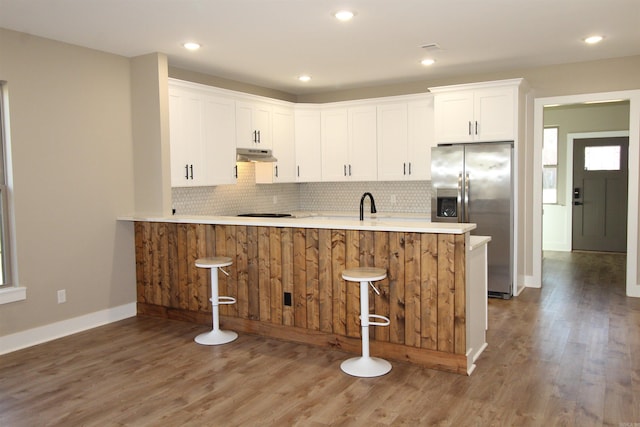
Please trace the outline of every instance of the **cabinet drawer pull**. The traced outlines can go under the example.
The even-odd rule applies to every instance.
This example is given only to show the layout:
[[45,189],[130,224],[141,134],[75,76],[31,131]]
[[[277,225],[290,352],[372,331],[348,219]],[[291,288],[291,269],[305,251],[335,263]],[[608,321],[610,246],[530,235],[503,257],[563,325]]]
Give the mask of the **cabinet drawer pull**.
[[185,164],[185,179],[189,180],[189,173],[188,164]]
[[343,172],[344,176],[347,176],[346,165],[347,164],[343,165]]
[[192,164],[189,166],[190,170],[190,179],[194,180],[193,179],[193,166]]
[[407,163],[403,162],[403,175],[406,175],[406,164]]
[[475,121],[475,135],[478,135],[478,121]]
[[470,120],[468,123],[468,133],[471,137],[472,133],[472,123]]
[[349,176],[351,176],[352,175],[351,170],[351,166],[349,163]]
[[411,162],[409,162],[408,165],[408,175],[411,175]]
[[275,176],[277,179],[278,175],[278,167],[279,166],[275,165]]

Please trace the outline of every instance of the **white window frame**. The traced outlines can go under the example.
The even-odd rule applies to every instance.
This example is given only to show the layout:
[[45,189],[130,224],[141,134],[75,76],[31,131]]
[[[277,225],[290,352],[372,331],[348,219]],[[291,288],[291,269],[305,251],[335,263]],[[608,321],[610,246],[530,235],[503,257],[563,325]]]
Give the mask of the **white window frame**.
[[12,193],[12,171],[11,164],[9,107],[7,85],[5,81],[0,81],[0,208],[0,226],[1,250],[0,261],[2,268],[3,279],[0,285],[0,304],[9,303],[26,299],[26,288],[18,285],[16,260],[15,255],[15,232],[12,206],[13,202]]

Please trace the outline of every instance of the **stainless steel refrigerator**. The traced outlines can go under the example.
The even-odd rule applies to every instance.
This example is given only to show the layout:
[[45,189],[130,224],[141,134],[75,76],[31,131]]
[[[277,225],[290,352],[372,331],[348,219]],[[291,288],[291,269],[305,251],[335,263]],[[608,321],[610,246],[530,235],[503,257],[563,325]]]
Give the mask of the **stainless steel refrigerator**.
[[431,221],[436,222],[453,222],[476,223],[477,227],[471,234],[491,236],[492,239],[488,246],[488,284],[489,296],[507,298],[512,297],[514,262],[514,217],[513,142],[481,143],[443,145],[432,148],[431,172],[432,176],[432,206]]

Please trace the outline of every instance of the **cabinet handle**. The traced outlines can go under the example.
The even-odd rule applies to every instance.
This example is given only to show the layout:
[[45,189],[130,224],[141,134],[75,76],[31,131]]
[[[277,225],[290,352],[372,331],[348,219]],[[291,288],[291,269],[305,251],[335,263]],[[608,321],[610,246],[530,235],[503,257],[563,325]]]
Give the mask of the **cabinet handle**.
[[189,180],[189,173],[188,164],[185,164],[185,179]]
[[406,175],[406,164],[407,163],[403,162],[403,175]]
[[346,164],[344,165],[343,166],[343,172],[344,176],[347,176],[346,168]]
[[297,169],[297,175],[299,178],[300,174],[300,168],[298,164]]
[[257,143],[257,132],[255,129],[252,134],[253,134],[253,143]]
[[349,163],[349,176],[351,176],[352,175],[351,170],[351,166]]
[[237,180],[238,176],[238,167],[236,164],[234,167],[234,176]]
[[478,121],[475,121],[475,135],[478,135]]
[[411,175],[411,162],[409,162],[408,165],[408,174]]
[[471,137],[472,133],[472,123],[470,120],[468,123],[468,133]]
[[257,132],[257,143],[260,143],[261,141],[261,135],[259,129]]
[[275,165],[275,176],[277,179],[278,175],[278,167],[279,166]]
[[190,165],[190,179],[194,180],[193,179],[193,165]]

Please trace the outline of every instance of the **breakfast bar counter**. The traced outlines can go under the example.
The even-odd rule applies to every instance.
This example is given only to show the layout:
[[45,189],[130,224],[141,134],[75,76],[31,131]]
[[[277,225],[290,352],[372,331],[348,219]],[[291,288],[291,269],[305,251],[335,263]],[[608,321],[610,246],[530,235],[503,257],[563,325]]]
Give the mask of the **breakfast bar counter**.
[[475,287],[482,286],[482,274],[486,285],[486,268],[472,271],[478,263],[471,263],[469,253],[487,243],[489,239],[469,235],[476,225],[435,223],[420,218],[380,216],[359,221],[357,217],[316,215],[284,218],[210,217],[201,216],[142,217],[130,216],[119,220],[135,222],[135,230],[138,313],[194,322],[207,325],[211,323],[210,280],[208,272],[195,266],[196,258],[211,256],[227,256],[233,259],[228,276],[219,275],[220,294],[236,298],[237,304],[220,306],[220,321],[224,328],[286,340],[339,349],[354,353],[360,352],[359,294],[355,286],[348,286],[341,276],[343,270],[360,266],[385,268],[388,278],[376,283],[381,295],[370,292],[370,312],[390,318],[389,327],[372,327],[370,344],[372,355],[461,374],[470,374],[475,367],[474,362],[485,347],[486,302],[470,301],[472,295],[483,295]]

